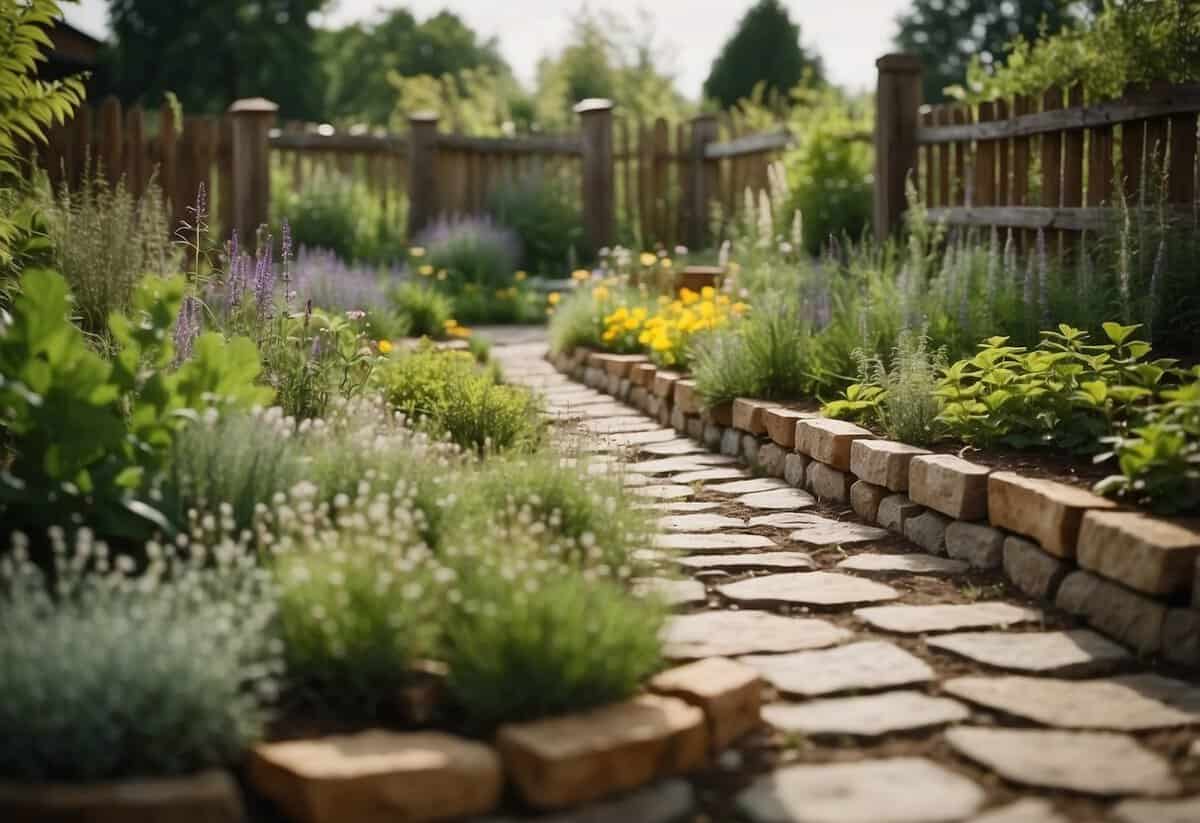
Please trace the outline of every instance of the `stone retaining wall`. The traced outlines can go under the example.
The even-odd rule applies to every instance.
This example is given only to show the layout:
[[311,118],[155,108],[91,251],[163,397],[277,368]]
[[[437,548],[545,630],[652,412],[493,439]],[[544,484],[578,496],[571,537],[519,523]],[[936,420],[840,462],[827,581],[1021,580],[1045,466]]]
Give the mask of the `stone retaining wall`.
[[1048,600],[1143,655],[1160,654],[1176,664],[1200,667],[1200,530],[1195,525],[1159,519],[1137,511],[1123,510],[1112,501],[1074,486],[989,468],[952,455],[941,454],[878,438],[864,427],[763,401],[742,398],[717,409],[703,409],[693,381],[677,373],[656,369],[645,357],[582,351],[553,358],[556,368],[641,409],[711,449],[741,458],[756,469],[825,498],[851,504],[858,516],[905,536],[928,552],[963,560],[974,567],[1002,570],[1015,586],[1032,597]]

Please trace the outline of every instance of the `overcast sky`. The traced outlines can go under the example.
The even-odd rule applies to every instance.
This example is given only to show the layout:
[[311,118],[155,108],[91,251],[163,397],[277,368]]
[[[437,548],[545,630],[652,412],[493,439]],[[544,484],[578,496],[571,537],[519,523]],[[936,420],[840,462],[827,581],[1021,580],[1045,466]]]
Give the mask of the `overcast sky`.
[[[538,58],[559,49],[568,30],[570,15],[584,3],[580,0],[358,0],[335,0],[323,22],[334,25],[375,16],[380,9],[408,6],[422,19],[444,8],[454,11],[482,35],[498,37],[502,53],[522,81],[530,84]],[[794,19],[800,23],[804,43],[821,53],[832,81],[856,89],[872,88],[875,80],[874,59],[893,48],[897,14],[910,5],[910,0],[784,0]],[[632,22],[640,9],[651,9],[657,35],[682,92],[696,99],[713,58],[752,0],[589,0],[589,8],[616,12]],[[64,4],[68,21],[99,37],[107,33],[105,0],[86,0]]]

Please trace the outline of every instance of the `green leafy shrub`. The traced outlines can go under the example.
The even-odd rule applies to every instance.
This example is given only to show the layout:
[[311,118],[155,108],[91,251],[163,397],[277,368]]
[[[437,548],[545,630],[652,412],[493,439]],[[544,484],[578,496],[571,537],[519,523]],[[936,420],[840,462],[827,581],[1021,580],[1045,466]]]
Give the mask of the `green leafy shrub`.
[[0,658],[0,686],[5,696],[0,708],[0,778],[19,781],[94,781],[191,774],[207,768],[234,766],[262,731],[282,663],[271,643],[275,609],[274,588],[245,545],[206,536],[187,551],[153,544],[147,547],[150,564],[138,575],[119,558],[115,562],[86,529],[67,536],[56,526],[52,532],[53,584],[29,561],[23,536],[15,534],[12,549],[0,564]]
[[397,315],[402,318],[410,334],[420,337],[429,337],[433,339],[443,339],[446,335],[447,323],[453,319],[453,304],[450,297],[431,287],[417,282],[405,282],[396,288],[390,296]]
[[1100,438],[1112,434],[1154,395],[1155,389],[1174,364],[1169,360],[1146,361],[1151,345],[1130,338],[1137,327],[1106,323],[1103,328],[1110,343],[1090,344],[1086,333],[1062,324],[1056,332],[1043,332],[1043,342],[1034,350],[1008,345],[1005,337],[988,338],[974,357],[949,365],[937,394],[945,406],[938,418],[949,434],[969,443],[1027,448],[1051,446],[1073,451],[1092,452],[1099,448]]
[[488,293],[511,285],[519,256],[519,241],[511,230],[496,224],[489,218],[464,217],[455,219],[441,218],[423,231],[417,240],[427,257],[426,266],[438,274],[437,287],[455,294],[461,292],[466,284],[473,284]]
[[499,224],[511,228],[519,238],[522,251],[519,264],[531,272],[548,275],[558,275],[569,270],[583,239],[582,217],[577,193],[567,188],[560,179],[541,175],[529,175],[512,182],[506,182],[494,188],[488,199],[488,210]]
[[330,251],[343,261],[360,261],[372,263],[387,263],[404,258],[404,222],[401,215],[387,213],[364,183],[339,174],[320,173],[308,179],[301,190],[282,186],[273,193],[275,200],[274,212],[278,218],[289,221],[298,246]]
[[1097,491],[1119,497],[1162,513],[1170,514],[1200,510],[1200,367],[1193,367],[1184,385],[1160,391],[1160,401],[1146,408],[1138,423],[1125,434],[1107,439],[1112,451],[1097,457],[1098,461],[1116,456],[1119,472],[1097,485]]
[[427,348],[392,360],[380,373],[381,385],[390,404],[434,433],[446,436],[458,446],[480,452],[534,447],[542,439],[544,427],[539,419],[537,402],[529,392],[519,388],[496,385],[492,377],[478,370],[471,355],[457,352],[440,352]]
[[466,284],[462,291],[453,296],[453,314],[458,321],[468,324],[499,324],[534,323],[543,319],[542,299],[537,294],[515,284],[488,292],[472,284]]
[[447,685],[473,727],[487,730],[502,722],[513,722],[580,710],[627,698],[660,666],[659,632],[664,614],[655,604],[636,599],[612,582],[573,575],[550,576],[521,573],[512,577],[474,575],[464,586],[471,609],[456,609],[447,621],[444,654],[449,669]]
[[65,280],[55,272],[32,270],[23,274],[10,319],[0,331],[0,406],[7,410],[2,423],[10,456],[0,478],[0,513],[6,529],[22,529],[31,534],[43,534],[48,525],[67,522],[72,514],[87,511],[90,523],[104,536],[138,534],[150,526],[168,527],[159,514],[131,494],[160,467],[175,434],[190,414],[218,403],[244,408],[269,401],[271,390],[254,384],[261,367],[256,346],[246,338],[225,339],[217,333],[202,334],[192,342],[192,356],[171,370],[176,354],[170,332],[179,313],[184,287],[182,278],[142,280],[131,298],[133,317],[112,314],[108,326],[118,351],[110,361],[90,350],[82,332],[67,319],[70,307]]
[[170,221],[160,189],[152,183],[139,198],[127,189],[122,179],[112,186],[101,172],[88,174],[82,187],[73,191],[64,186],[53,193],[47,184],[42,187],[38,205],[46,220],[54,267],[65,276],[74,297],[74,305],[82,328],[91,334],[107,338],[109,314],[129,311],[134,292],[141,278],[149,274],[165,277],[179,270],[180,255],[170,239]]

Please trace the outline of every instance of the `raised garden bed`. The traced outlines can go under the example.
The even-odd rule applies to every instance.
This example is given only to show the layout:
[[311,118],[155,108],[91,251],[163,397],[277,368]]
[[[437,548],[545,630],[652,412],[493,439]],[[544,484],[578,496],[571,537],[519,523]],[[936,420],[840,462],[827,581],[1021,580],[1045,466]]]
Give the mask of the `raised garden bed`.
[[[749,398],[735,400],[726,410],[702,409],[691,381],[672,371],[655,394],[655,413],[680,432],[696,436],[711,448],[739,456],[759,470],[824,497],[850,503],[861,517],[905,536],[929,552],[963,560],[976,567],[1002,569],[1015,586],[1032,596],[1048,600],[1144,655],[1160,655],[1177,664],[1200,667],[1200,528],[1195,521],[1159,518],[1094,494],[1082,486],[1094,471],[1087,465],[1059,459],[990,451],[980,461],[888,441],[855,424],[818,417],[812,409],[786,407]],[[611,355],[579,352],[553,358],[558,369],[624,400],[632,400],[632,382],[623,376],[595,379]],[[658,374],[646,359],[637,367],[639,379],[659,388]],[[618,375],[623,375],[637,363],[625,357]],[[642,398],[642,408],[650,413],[650,399]]]

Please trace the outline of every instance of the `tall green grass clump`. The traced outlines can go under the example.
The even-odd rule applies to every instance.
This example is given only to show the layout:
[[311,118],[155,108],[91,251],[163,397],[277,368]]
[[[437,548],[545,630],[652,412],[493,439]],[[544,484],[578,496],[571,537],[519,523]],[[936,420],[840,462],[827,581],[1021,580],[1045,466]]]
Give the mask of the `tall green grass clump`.
[[188,549],[149,543],[147,568],[139,572],[82,529],[71,536],[52,528],[53,584],[29,559],[23,536],[18,534],[0,566],[0,657],[5,662],[0,668],[0,777],[11,780],[81,782],[190,774],[208,768],[233,766],[262,732],[282,666],[271,632],[275,615],[274,587],[243,542],[198,523]]
[[102,173],[89,171],[81,188],[73,191],[64,186],[56,190],[43,182],[39,201],[52,251],[53,266],[66,278],[73,296],[79,324],[89,334],[109,339],[108,319],[112,312],[129,312],[137,285],[148,273],[165,277],[177,272],[181,261],[177,247],[172,243],[170,219],[163,205],[162,192],[152,182],[140,197],[134,195],[121,180],[111,185]]
[[558,300],[557,305],[552,305],[548,329],[548,335],[551,350],[556,353],[570,352],[579,347],[599,347],[603,326],[599,308],[587,289],[577,289]]
[[795,302],[780,296],[767,296],[754,307],[742,322],[718,331],[696,343],[693,361],[693,374],[699,391],[707,405],[712,406],[731,401],[739,395],[767,399],[788,399],[800,396],[809,384],[805,367],[805,356],[808,348],[809,332],[798,311]]

